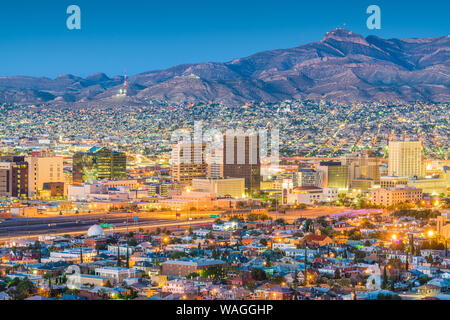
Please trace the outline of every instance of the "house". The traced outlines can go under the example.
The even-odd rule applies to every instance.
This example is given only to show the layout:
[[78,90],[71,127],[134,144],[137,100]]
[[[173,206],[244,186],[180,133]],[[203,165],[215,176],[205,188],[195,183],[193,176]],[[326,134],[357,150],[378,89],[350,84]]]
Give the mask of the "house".
[[320,246],[324,246],[328,244],[333,243],[333,241],[329,236],[323,235],[307,234],[301,241],[300,240],[301,244],[306,244],[304,243],[310,244],[312,243],[317,245]]
[[258,300],[292,300],[293,294],[293,290],[289,288],[277,285],[265,284],[255,289],[255,298]]
[[99,276],[105,278],[112,278],[115,284],[116,283],[122,283],[125,279],[134,278],[138,277],[139,273],[135,272],[137,271],[136,269],[132,269],[121,267],[102,267],[100,268],[96,268],[95,271],[96,276]]
[[114,282],[112,277],[105,277],[87,274],[76,273],[67,275],[67,287],[74,289],[81,289],[93,287],[97,286],[101,286],[101,287],[105,286],[109,283],[109,284],[113,284]]
[[245,275],[240,275],[235,277],[230,281],[233,286],[237,286],[240,287],[247,283],[247,282],[251,280],[251,277],[249,275],[243,274]]
[[182,279],[177,279],[165,282],[162,288],[162,291],[165,292],[175,293],[182,294],[192,294],[197,292],[197,288],[193,282],[191,281],[186,280]]
[[417,289],[417,294],[426,297],[432,297],[436,296],[441,293],[441,291],[440,287],[430,284],[424,284],[426,285],[419,286]]

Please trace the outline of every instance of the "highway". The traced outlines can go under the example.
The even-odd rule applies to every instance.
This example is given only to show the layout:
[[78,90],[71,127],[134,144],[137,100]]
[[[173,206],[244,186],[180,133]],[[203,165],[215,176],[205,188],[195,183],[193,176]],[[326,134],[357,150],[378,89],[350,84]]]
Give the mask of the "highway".
[[[7,219],[0,221],[0,240],[34,238],[40,235],[45,235],[56,234],[60,235],[69,234],[85,234],[90,226],[103,223],[113,225],[113,227],[105,231],[123,232],[127,230],[127,219],[128,221],[128,231],[135,231],[141,228],[146,229],[156,229],[157,227],[170,229],[179,228],[190,225],[193,226],[198,226],[211,223],[214,219],[195,219],[191,221],[182,221],[169,218],[130,213],[127,218],[127,213],[111,213],[107,214],[99,214],[45,217],[24,217]],[[138,221],[134,221],[132,216],[138,216]]]

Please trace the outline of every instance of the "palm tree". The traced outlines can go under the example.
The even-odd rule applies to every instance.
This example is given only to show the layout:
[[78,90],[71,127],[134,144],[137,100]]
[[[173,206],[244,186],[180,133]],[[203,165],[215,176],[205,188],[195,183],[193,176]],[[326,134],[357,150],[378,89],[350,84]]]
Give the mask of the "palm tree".
[[121,265],[120,251],[120,247],[118,244],[117,249],[117,266],[120,267]]
[[126,260],[126,268],[129,268],[129,254],[128,245],[127,245]]
[[305,242],[305,252],[304,261],[305,267],[304,266],[305,273],[304,271],[305,275],[304,273],[305,285],[309,284],[308,283],[308,277],[307,272],[308,274],[307,267],[307,242]]
[[51,295],[52,289],[52,281],[51,283],[52,274],[50,272],[46,272],[48,273],[45,273],[44,278],[45,279],[48,281],[49,293],[49,295]]

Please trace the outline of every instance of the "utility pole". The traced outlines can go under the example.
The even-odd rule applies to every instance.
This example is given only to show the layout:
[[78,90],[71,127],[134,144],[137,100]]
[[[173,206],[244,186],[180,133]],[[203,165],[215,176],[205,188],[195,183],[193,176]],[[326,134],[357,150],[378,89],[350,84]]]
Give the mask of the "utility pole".
[[305,255],[304,259],[305,269],[304,268],[305,272],[305,284],[307,287],[308,283],[308,279],[307,262],[307,243],[305,240]]
[[83,250],[82,252],[83,248],[83,240],[81,240],[80,251],[80,262],[82,265],[83,261]]

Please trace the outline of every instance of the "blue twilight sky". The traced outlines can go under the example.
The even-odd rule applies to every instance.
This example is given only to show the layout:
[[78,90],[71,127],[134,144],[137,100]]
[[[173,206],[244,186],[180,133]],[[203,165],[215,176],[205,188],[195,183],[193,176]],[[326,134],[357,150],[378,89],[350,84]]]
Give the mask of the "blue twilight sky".
[[[55,77],[59,74],[69,73],[84,76],[97,72],[103,72],[110,76],[122,74],[125,67],[129,75],[184,63],[215,61],[227,61],[265,50],[293,47],[313,41],[321,40],[326,32],[345,23],[348,29],[366,36],[372,34],[386,38],[445,36],[450,34],[450,1],[446,0],[391,0],[387,1],[373,0],[214,0],[53,0],[0,0],[0,76],[22,75]],[[366,8],[372,4],[380,5],[382,15],[382,30],[368,30],[366,26]],[[81,30],[68,30],[66,26],[66,8],[74,3],[81,8]]]

